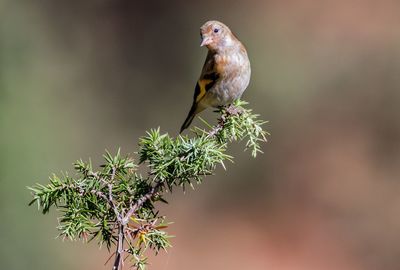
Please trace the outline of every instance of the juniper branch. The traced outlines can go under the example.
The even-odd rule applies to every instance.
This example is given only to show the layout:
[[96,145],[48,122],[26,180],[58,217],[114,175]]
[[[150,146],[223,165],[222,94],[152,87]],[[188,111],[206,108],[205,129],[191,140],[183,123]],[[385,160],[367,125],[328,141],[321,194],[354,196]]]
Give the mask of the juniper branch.
[[[160,134],[159,130],[152,130],[139,140],[139,163],[135,164],[131,157],[122,157],[119,150],[115,156],[107,152],[104,156],[105,162],[98,171],[93,171],[92,164],[78,160],[74,165],[76,174],[73,178],[65,174],[51,177],[48,185],[39,184],[29,188],[34,196],[31,204],[36,203],[45,215],[53,207],[60,209],[62,214],[59,220],[60,236],[87,241],[90,235],[90,240],[98,238],[100,246],[105,243],[109,250],[115,243],[113,270],[121,270],[125,252],[132,260],[132,265],[141,270],[145,269],[148,260],[144,255],[147,249],[151,249],[157,253],[161,250],[170,247],[169,236],[164,229],[169,226],[164,217],[155,209],[155,202],[166,202],[162,195],[167,191],[172,191],[174,187],[183,187],[202,182],[204,176],[213,174],[215,167],[219,164],[225,168],[224,161],[229,161],[233,158],[226,153],[228,143],[237,140],[246,140],[246,149],[250,149],[254,157],[261,151],[260,143],[266,140],[268,133],[261,128],[264,123],[248,109],[244,108],[245,102],[239,101],[233,106],[218,109],[220,116],[216,125],[208,130],[197,128],[192,129],[194,137],[185,136],[171,137],[167,134]],[[147,166],[148,171],[145,177],[137,173],[138,165]]]

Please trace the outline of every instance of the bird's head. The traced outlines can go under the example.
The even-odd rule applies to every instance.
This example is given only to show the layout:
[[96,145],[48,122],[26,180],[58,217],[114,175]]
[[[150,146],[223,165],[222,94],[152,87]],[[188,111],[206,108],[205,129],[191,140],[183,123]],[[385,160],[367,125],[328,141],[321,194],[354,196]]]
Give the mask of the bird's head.
[[215,50],[234,45],[236,39],[229,28],[224,24],[218,21],[207,21],[200,29],[201,42],[201,46],[207,46],[208,49]]

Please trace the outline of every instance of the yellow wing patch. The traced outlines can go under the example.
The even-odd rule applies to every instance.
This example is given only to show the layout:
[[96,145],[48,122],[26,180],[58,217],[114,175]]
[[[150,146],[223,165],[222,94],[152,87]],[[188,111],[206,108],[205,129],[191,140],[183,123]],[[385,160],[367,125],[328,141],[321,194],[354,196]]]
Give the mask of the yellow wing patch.
[[212,82],[213,82],[213,80],[207,79],[200,79],[197,83],[196,92],[198,92],[196,96],[196,102],[198,102],[203,98],[207,91],[206,88],[206,86]]

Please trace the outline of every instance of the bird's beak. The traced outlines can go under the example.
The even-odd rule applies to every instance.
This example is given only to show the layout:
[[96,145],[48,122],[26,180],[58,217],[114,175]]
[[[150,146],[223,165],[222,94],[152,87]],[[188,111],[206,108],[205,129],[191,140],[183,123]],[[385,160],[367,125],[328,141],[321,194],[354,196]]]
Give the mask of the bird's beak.
[[212,39],[210,37],[204,36],[203,35],[202,40],[200,46],[203,47],[201,46],[206,46],[210,44],[212,41]]

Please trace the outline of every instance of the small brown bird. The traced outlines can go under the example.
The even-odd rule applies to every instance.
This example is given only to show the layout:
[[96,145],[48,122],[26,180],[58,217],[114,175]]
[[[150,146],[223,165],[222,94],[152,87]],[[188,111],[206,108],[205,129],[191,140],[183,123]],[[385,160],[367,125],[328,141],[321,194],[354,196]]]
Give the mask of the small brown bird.
[[208,107],[218,107],[230,104],[241,96],[249,84],[251,73],[250,63],[248,57],[247,52],[244,46],[225,24],[218,21],[207,21],[200,29],[200,33],[202,41],[200,46],[206,46],[208,49],[208,53],[199,79],[196,84],[193,103],[188,115],[181,128],[180,133],[189,126],[196,115]]

